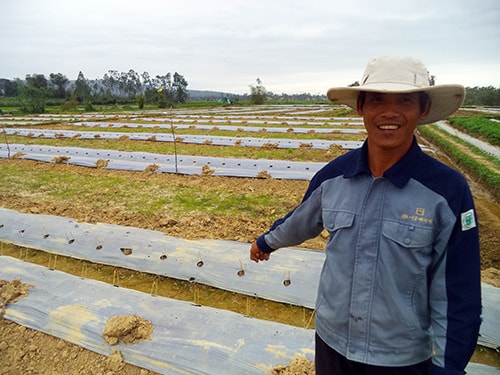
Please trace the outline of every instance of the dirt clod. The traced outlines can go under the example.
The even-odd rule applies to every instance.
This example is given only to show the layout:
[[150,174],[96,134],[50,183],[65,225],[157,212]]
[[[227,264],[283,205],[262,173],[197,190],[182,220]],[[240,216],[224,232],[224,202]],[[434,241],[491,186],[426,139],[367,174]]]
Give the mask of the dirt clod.
[[284,366],[278,366],[273,369],[271,373],[273,375],[314,375],[315,373],[314,362],[310,360],[303,356],[297,355],[291,361],[288,365]]
[[151,322],[143,319],[136,315],[130,316],[116,316],[109,318],[103,331],[104,340],[110,345],[115,345],[120,341],[126,344],[132,344],[142,340],[149,340],[153,330],[153,326]]
[[17,278],[11,281],[4,280],[0,280],[0,318],[4,316],[6,306],[11,303],[14,303],[28,295],[28,289],[35,286],[31,285],[22,283],[20,279]]

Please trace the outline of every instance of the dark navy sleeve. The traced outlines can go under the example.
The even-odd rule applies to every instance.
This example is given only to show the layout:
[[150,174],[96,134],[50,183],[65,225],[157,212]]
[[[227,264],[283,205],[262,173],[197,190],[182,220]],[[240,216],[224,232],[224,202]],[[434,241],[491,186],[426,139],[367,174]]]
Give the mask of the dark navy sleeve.
[[458,215],[447,249],[445,278],[446,282],[447,304],[447,315],[446,342],[444,354],[444,368],[436,368],[434,374],[462,374],[476,347],[481,319],[481,296],[479,236],[477,223],[477,219],[471,194],[468,187],[464,187],[462,198],[456,205],[452,204],[452,210]]
[[[419,180],[434,191],[445,198],[455,220],[447,241],[446,252],[431,282],[431,309],[437,313],[433,319],[436,353],[433,359],[433,375],[462,375],[476,347],[478,338],[481,319],[481,290],[480,267],[480,252],[478,223],[472,195],[465,179],[460,173],[425,155],[416,174],[420,176]],[[440,291],[433,294],[433,288]]]

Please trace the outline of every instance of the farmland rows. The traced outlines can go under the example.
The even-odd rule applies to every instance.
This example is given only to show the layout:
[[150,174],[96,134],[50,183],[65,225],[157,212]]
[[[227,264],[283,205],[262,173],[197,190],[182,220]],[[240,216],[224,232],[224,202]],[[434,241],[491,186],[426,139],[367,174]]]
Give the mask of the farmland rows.
[[[190,307],[184,312],[180,312],[177,314],[185,315],[187,316],[189,312],[198,316],[194,317],[187,322],[185,320],[181,321],[184,326],[180,325],[178,329],[181,331],[185,331],[185,325],[195,321],[198,322],[206,321],[207,323],[205,327],[198,327],[197,332],[198,337],[193,338],[204,342],[204,344],[197,344],[193,346],[191,343],[192,349],[188,351],[183,351],[183,357],[179,353],[174,357],[169,356],[169,353],[172,353],[174,349],[168,348],[163,346],[160,351],[163,353],[163,358],[167,357],[166,358],[171,364],[175,364],[181,368],[181,372],[189,368],[198,369],[201,371],[201,366],[210,366],[210,361],[206,360],[200,360],[203,353],[207,351],[210,355],[210,358],[218,358],[211,366],[204,369],[203,371],[207,371],[210,373],[222,373],[240,372],[233,366],[242,366],[241,368],[246,370],[240,370],[246,373],[261,373],[264,368],[258,366],[254,367],[256,365],[251,363],[253,358],[258,358],[265,362],[261,366],[265,365],[265,369],[270,370],[272,367],[268,367],[272,364],[277,364],[277,359],[276,355],[268,350],[262,352],[258,350],[257,352],[252,355],[252,351],[254,346],[252,343],[256,342],[258,340],[266,340],[262,344],[256,347],[269,348],[269,345],[273,346],[273,339],[275,343],[274,346],[281,348],[280,353],[281,361],[285,360],[285,362],[278,362],[278,363],[282,364],[286,364],[297,352],[303,352],[304,354],[306,349],[310,352],[312,348],[310,329],[305,336],[296,329],[295,328],[293,332],[286,329],[286,331],[284,327],[272,326],[267,327],[266,324],[258,324],[258,322],[253,323],[258,325],[255,327],[249,327],[243,330],[247,333],[242,334],[238,331],[235,342],[240,341],[240,346],[247,341],[248,341],[250,345],[244,345],[238,350],[239,356],[233,362],[232,357],[234,356],[230,353],[234,350],[231,349],[236,344],[232,342],[232,338],[229,331],[227,331],[227,326],[231,326],[234,320],[235,325],[236,323],[237,316],[227,315],[221,312],[218,317],[213,317],[218,321],[223,320],[224,322],[225,329],[223,333],[220,333],[214,323],[211,322],[210,317],[211,316],[208,312],[204,314],[202,310],[198,309],[197,311]],[[25,142],[32,144],[26,147],[32,147],[39,148],[43,146],[38,144],[53,142],[58,144],[62,144],[64,149],[68,150],[71,145],[77,142],[81,142],[86,140],[78,139],[66,139],[64,140],[59,138],[51,139],[41,139],[41,137],[24,137]],[[167,340],[167,345],[169,342],[171,346],[173,344],[175,345],[177,341],[180,343],[184,341],[187,342],[191,339],[181,333],[176,333],[175,334],[176,330],[173,325],[169,325],[168,329],[171,333],[170,334],[175,336],[175,339]],[[125,141],[119,137],[114,140],[109,140],[109,142],[113,142],[120,143],[120,148],[123,150],[119,152],[125,153],[124,148],[126,149],[132,145],[130,141]],[[163,319],[159,321],[157,318],[151,317],[151,319],[155,322],[158,332],[161,332],[163,324],[169,324],[168,320]],[[5,134],[5,135],[9,141],[10,146],[14,147],[16,145],[12,143],[13,140],[18,141],[23,139],[24,138],[18,135],[9,135]],[[57,129],[58,124],[55,124],[51,124],[43,125],[38,125],[41,131],[45,131],[46,132],[52,128],[56,128],[55,131],[60,131],[60,129]],[[206,268],[208,271],[210,268],[212,263],[211,258],[208,256],[203,258],[205,265],[203,269],[201,268],[195,267],[194,270],[197,271],[197,269],[202,270]],[[99,151],[100,141],[97,143],[95,137],[91,137],[91,138],[88,142],[90,146],[94,148],[96,152],[101,152]],[[145,349],[149,353],[151,357],[155,359],[154,363],[157,365],[161,362],[155,358],[153,353],[157,351],[154,346],[149,349]],[[170,261],[174,263],[176,258],[174,254],[166,253],[168,254],[167,263]],[[298,340],[298,345],[293,344],[293,340],[296,335],[303,335],[302,339]],[[248,274],[251,275],[251,269],[248,268],[247,260],[242,263],[247,265],[243,266]],[[215,146],[211,144],[203,144],[198,146],[202,148],[214,148]],[[170,316],[174,315],[176,311],[174,307],[170,307],[166,308],[170,311]],[[306,154],[312,151],[307,148],[302,147],[299,151],[303,152]],[[139,305],[135,311],[137,313],[152,316],[141,311]],[[250,300],[247,299],[247,311],[250,312],[250,305],[253,305]],[[298,282],[292,281],[291,289],[301,284]],[[148,363],[144,364],[140,362],[135,362],[142,367],[148,368]],[[129,298],[124,295],[121,298],[122,304]],[[250,338],[248,335],[253,332],[259,337]],[[150,141],[146,141],[145,147],[157,142]],[[66,325],[67,324],[72,325],[83,324],[79,323],[67,321]],[[224,358],[223,360],[225,368],[221,369],[220,367],[221,359]],[[35,230],[36,232],[36,228],[32,227],[25,229],[29,232]],[[150,341],[155,345],[160,345],[156,339]],[[123,352],[123,353],[127,354],[128,352],[127,348],[120,348]],[[97,287],[88,285],[87,288],[92,288],[97,292]],[[159,369],[158,367],[149,367],[158,371],[161,371],[161,365]],[[293,273],[292,280],[297,280],[293,278],[293,277],[298,278],[298,274]],[[197,297],[196,292],[194,298],[195,302],[201,298]],[[170,337],[169,334],[161,335],[161,333],[159,337]],[[286,288],[280,280],[279,284],[282,288]],[[95,332],[97,333],[91,337],[99,337],[99,332]],[[266,332],[268,332],[272,337],[266,338]],[[308,322],[304,322],[303,324],[309,323],[310,325],[311,319],[307,318]],[[237,323],[240,329],[243,327],[242,323]],[[212,336],[215,336],[215,338],[210,338],[211,336],[207,335],[210,331]],[[59,148],[55,146],[45,146],[47,147],[51,147],[54,149]],[[50,300],[55,299],[48,296],[46,300]],[[99,312],[95,311],[94,313],[97,318]],[[244,353],[247,351],[250,353],[250,357]],[[229,342],[229,344],[225,344],[226,346],[224,346],[223,341]],[[170,369],[171,373],[176,373],[175,370]],[[135,345],[136,348],[141,348],[141,345]],[[104,242],[104,249],[100,251],[105,251],[106,245]],[[220,260],[224,260],[223,256],[219,256]],[[75,284],[74,290],[77,291],[78,289]],[[35,275],[36,271],[32,271],[31,274]],[[79,129],[79,132],[83,133],[83,129]],[[318,274],[315,272],[309,274],[311,275]],[[139,255],[141,251],[134,249],[135,252],[139,251]],[[167,127],[166,132],[171,131]],[[68,280],[66,283],[71,283],[73,282]],[[71,317],[66,317],[64,319],[71,319]],[[259,333],[261,329],[265,330],[261,333]],[[33,126],[33,130],[34,129],[33,125],[30,125],[30,130]],[[187,129],[185,130],[193,131],[193,129]],[[40,304],[40,309],[39,311],[43,310]],[[94,311],[92,306],[88,307]],[[14,231],[15,234],[18,234],[18,231]],[[176,129],[176,131],[181,132],[181,130]],[[157,154],[165,156],[167,154]],[[59,261],[60,262],[64,261],[61,258]],[[27,275],[26,279],[30,280],[30,279]],[[275,163],[278,163],[278,160],[275,160]],[[284,331],[282,332],[278,334],[278,331]],[[88,340],[82,340],[88,343]],[[210,348],[208,351],[207,347],[208,345]],[[214,365],[217,370],[214,371]],[[63,317],[59,318],[64,321]],[[38,230],[42,230],[42,228],[38,228]],[[72,232],[76,232],[75,228]],[[242,246],[246,247],[249,245],[244,245]],[[105,313],[109,315],[109,311]],[[76,239],[78,244],[79,239]],[[48,314],[51,314],[49,309]],[[253,321],[248,321],[249,324]],[[181,134],[176,136],[183,136]],[[46,224],[50,227],[52,225]],[[243,151],[240,155],[244,154]],[[323,127],[326,125],[320,125]],[[253,147],[249,147],[250,150]],[[200,275],[200,281],[202,278]],[[37,279],[31,279],[32,281]],[[257,310],[261,310],[258,307]],[[307,313],[308,316],[311,313]],[[68,339],[68,337],[62,336]],[[306,347],[302,346],[306,344]],[[37,248],[36,244],[34,247]],[[198,290],[196,287],[195,291]],[[216,293],[213,294],[215,297]],[[121,309],[124,311],[126,309]],[[226,347],[230,349],[229,351]],[[224,158],[227,160],[227,157]],[[129,249],[132,250],[132,247]],[[287,276],[290,278],[290,275]],[[283,338],[280,337],[283,335]],[[150,365],[154,362],[151,362]],[[259,125],[263,125],[262,123]],[[23,233],[25,232],[23,229]],[[75,317],[78,315],[74,315]],[[303,349],[299,349],[302,347]],[[250,367],[252,368],[250,371]],[[215,340],[217,341],[210,341]]]
[[500,160],[500,148],[496,146],[490,144],[468,135],[460,131],[459,130],[448,125],[441,120],[437,125],[442,129],[451,134],[477,147],[486,153],[494,156]]
[[[85,145],[96,152],[100,152],[101,147],[114,148],[123,153],[136,152],[138,143],[142,153],[152,149],[158,155],[165,157],[173,155],[175,145],[179,156],[190,156],[189,150],[194,152],[190,155],[211,154],[214,158],[218,153],[226,162],[230,157],[257,161],[256,150],[262,149],[268,159],[303,160],[304,164],[311,162],[324,163],[347,149],[327,147],[321,150],[299,145],[311,143],[316,138],[329,137],[325,140],[335,145],[336,137],[349,137],[350,141],[361,142],[366,136],[358,120],[343,118],[332,120],[330,107],[289,107],[283,108],[269,107],[260,109],[251,108],[220,111],[206,110],[193,112],[179,111],[172,111],[166,114],[159,112],[154,115],[137,113],[124,115],[101,116],[96,115],[86,118],[79,116],[42,116],[29,119],[22,125],[23,119],[4,119],[5,136],[10,144],[25,142],[32,147],[39,145],[67,150],[71,147]],[[218,147],[215,142],[204,142],[215,137],[219,139],[232,138],[226,147]],[[195,145],[182,144],[180,138],[188,139],[188,136],[206,140]],[[289,146],[281,149],[273,145],[288,141],[283,136],[293,139],[298,147]],[[247,298],[247,313],[251,310],[263,311],[262,305],[255,301],[251,301],[252,308]],[[255,137],[255,143],[243,147],[235,141]],[[207,175],[215,175],[214,171],[208,174],[198,171],[205,184],[212,178]],[[170,145],[158,145],[160,137],[170,138]],[[303,326],[310,325],[310,318],[304,314]],[[195,287],[193,300],[198,303],[200,298]],[[248,265],[240,260],[240,266],[250,273]],[[130,140],[142,133],[142,139],[135,143]],[[217,299],[217,292],[209,291],[210,299]],[[227,183],[246,186],[246,182],[235,181]],[[167,172],[160,169],[149,169],[150,173]],[[257,184],[249,184],[248,191],[256,189]],[[53,138],[44,138],[41,134],[53,134]],[[261,179],[273,178],[272,175],[261,175]],[[104,141],[104,133],[114,134]],[[165,226],[175,225],[175,220],[171,223],[167,220]],[[152,163],[148,162],[140,169],[146,171],[146,167]],[[208,258],[202,260],[208,265],[212,261]],[[220,188],[221,200],[226,192]],[[95,133],[95,127],[99,127],[103,130]],[[75,130],[77,126],[79,137],[75,137]],[[195,222],[196,215],[188,213]],[[143,179],[144,186],[149,184],[147,179]],[[64,132],[73,136],[60,136]],[[174,255],[169,255],[168,259],[175,259]],[[226,132],[234,133],[228,138]],[[198,199],[194,193],[191,200]],[[280,278],[286,277],[286,274],[279,274]],[[175,139],[170,133],[175,130]],[[283,289],[283,282],[279,280],[279,284]],[[224,255],[219,257],[223,264]],[[294,354],[288,353],[287,360]],[[57,162],[49,157],[47,161]],[[289,195],[297,193],[290,190]],[[94,161],[92,167],[98,167]],[[235,217],[233,221],[240,220]],[[294,271],[292,277],[296,276]]]

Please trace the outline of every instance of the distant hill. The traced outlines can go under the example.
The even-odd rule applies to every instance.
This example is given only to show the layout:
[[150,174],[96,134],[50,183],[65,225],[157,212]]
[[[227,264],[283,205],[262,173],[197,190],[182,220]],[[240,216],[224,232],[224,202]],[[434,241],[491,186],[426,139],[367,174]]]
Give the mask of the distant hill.
[[[215,100],[227,98],[244,100],[250,98],[250,93],[241,94],[237,94],[218,91],[204,90],[188,90],[188,100],[195,101],[199,100],[204,101],[211,100]],[[266,95],[267,98],[273,100],[291,100],[289,101],[298,100],[304,101],[311,100],[327,100],[326,95],[313,95],[308,93],[286,94],[276,94],[271,92],[267,92]]]
[[188,91],[189,100],[216,100],[220,98],[220,99],[228,97],[232,98],[237,97],[242,97],[242,95],[224,92],[219,91],[201,90],[192,90],[188,89],[187,91]]

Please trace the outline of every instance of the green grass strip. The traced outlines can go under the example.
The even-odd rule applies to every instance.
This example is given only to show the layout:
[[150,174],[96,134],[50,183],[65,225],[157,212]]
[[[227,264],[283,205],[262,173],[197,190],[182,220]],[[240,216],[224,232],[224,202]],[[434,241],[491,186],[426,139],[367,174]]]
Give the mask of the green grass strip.
[[[464,141],[457,137],[448,134],[444,135],[440,133],[436,126],[431,125],[419,128],[419,130],[423,136],[433,143],[437,145],[459,166],[465,169],[468,173],[485,187],[494,197],[496,201],[500,201],[500,174],[492,170],[487,166],[470,155],[475,155],[485,159],[492,163],[496,168],[500,168],[500,163],[498,159],[490,155],[485,153],[478,148]],[[471,153],[466,153],[456,147],[454,142],[464,145]],[[452,143],[445,138],[453,138]]]
[[487,118],[481,117],[451,117],[450,120],[451,125],[458,129],[463,131],[468,134],[482,139],[486,141],[495,146],[500,146],[500,123]]
[[[58,169],[40,169],[4,164],[0,170],[0,197],[8,197],[14,193],[35,200],[43,200],[47,197],[69,207],[74,204],[88,207],[90,213],[92,206],[107,207],[119,207],[128,212],[136,212],[149,217],[164,212],[180,217],[192,214],[218,214],[236,217],[243,215],[257,218],[266,215],[276,219],[290,210],[298,203],[297,198],[287,195],[272,195],[256,192],[237,192],[208,184],[202,187],[191,187],[176,183],[169,183],[169,175],[155,177],[155,180],[129,178],[125,176],[96,176],[92,174],[83,174]],[[276,207],[280,208],[271,214],[270,211]],[[160,184],[158,179],[164,182]]]

